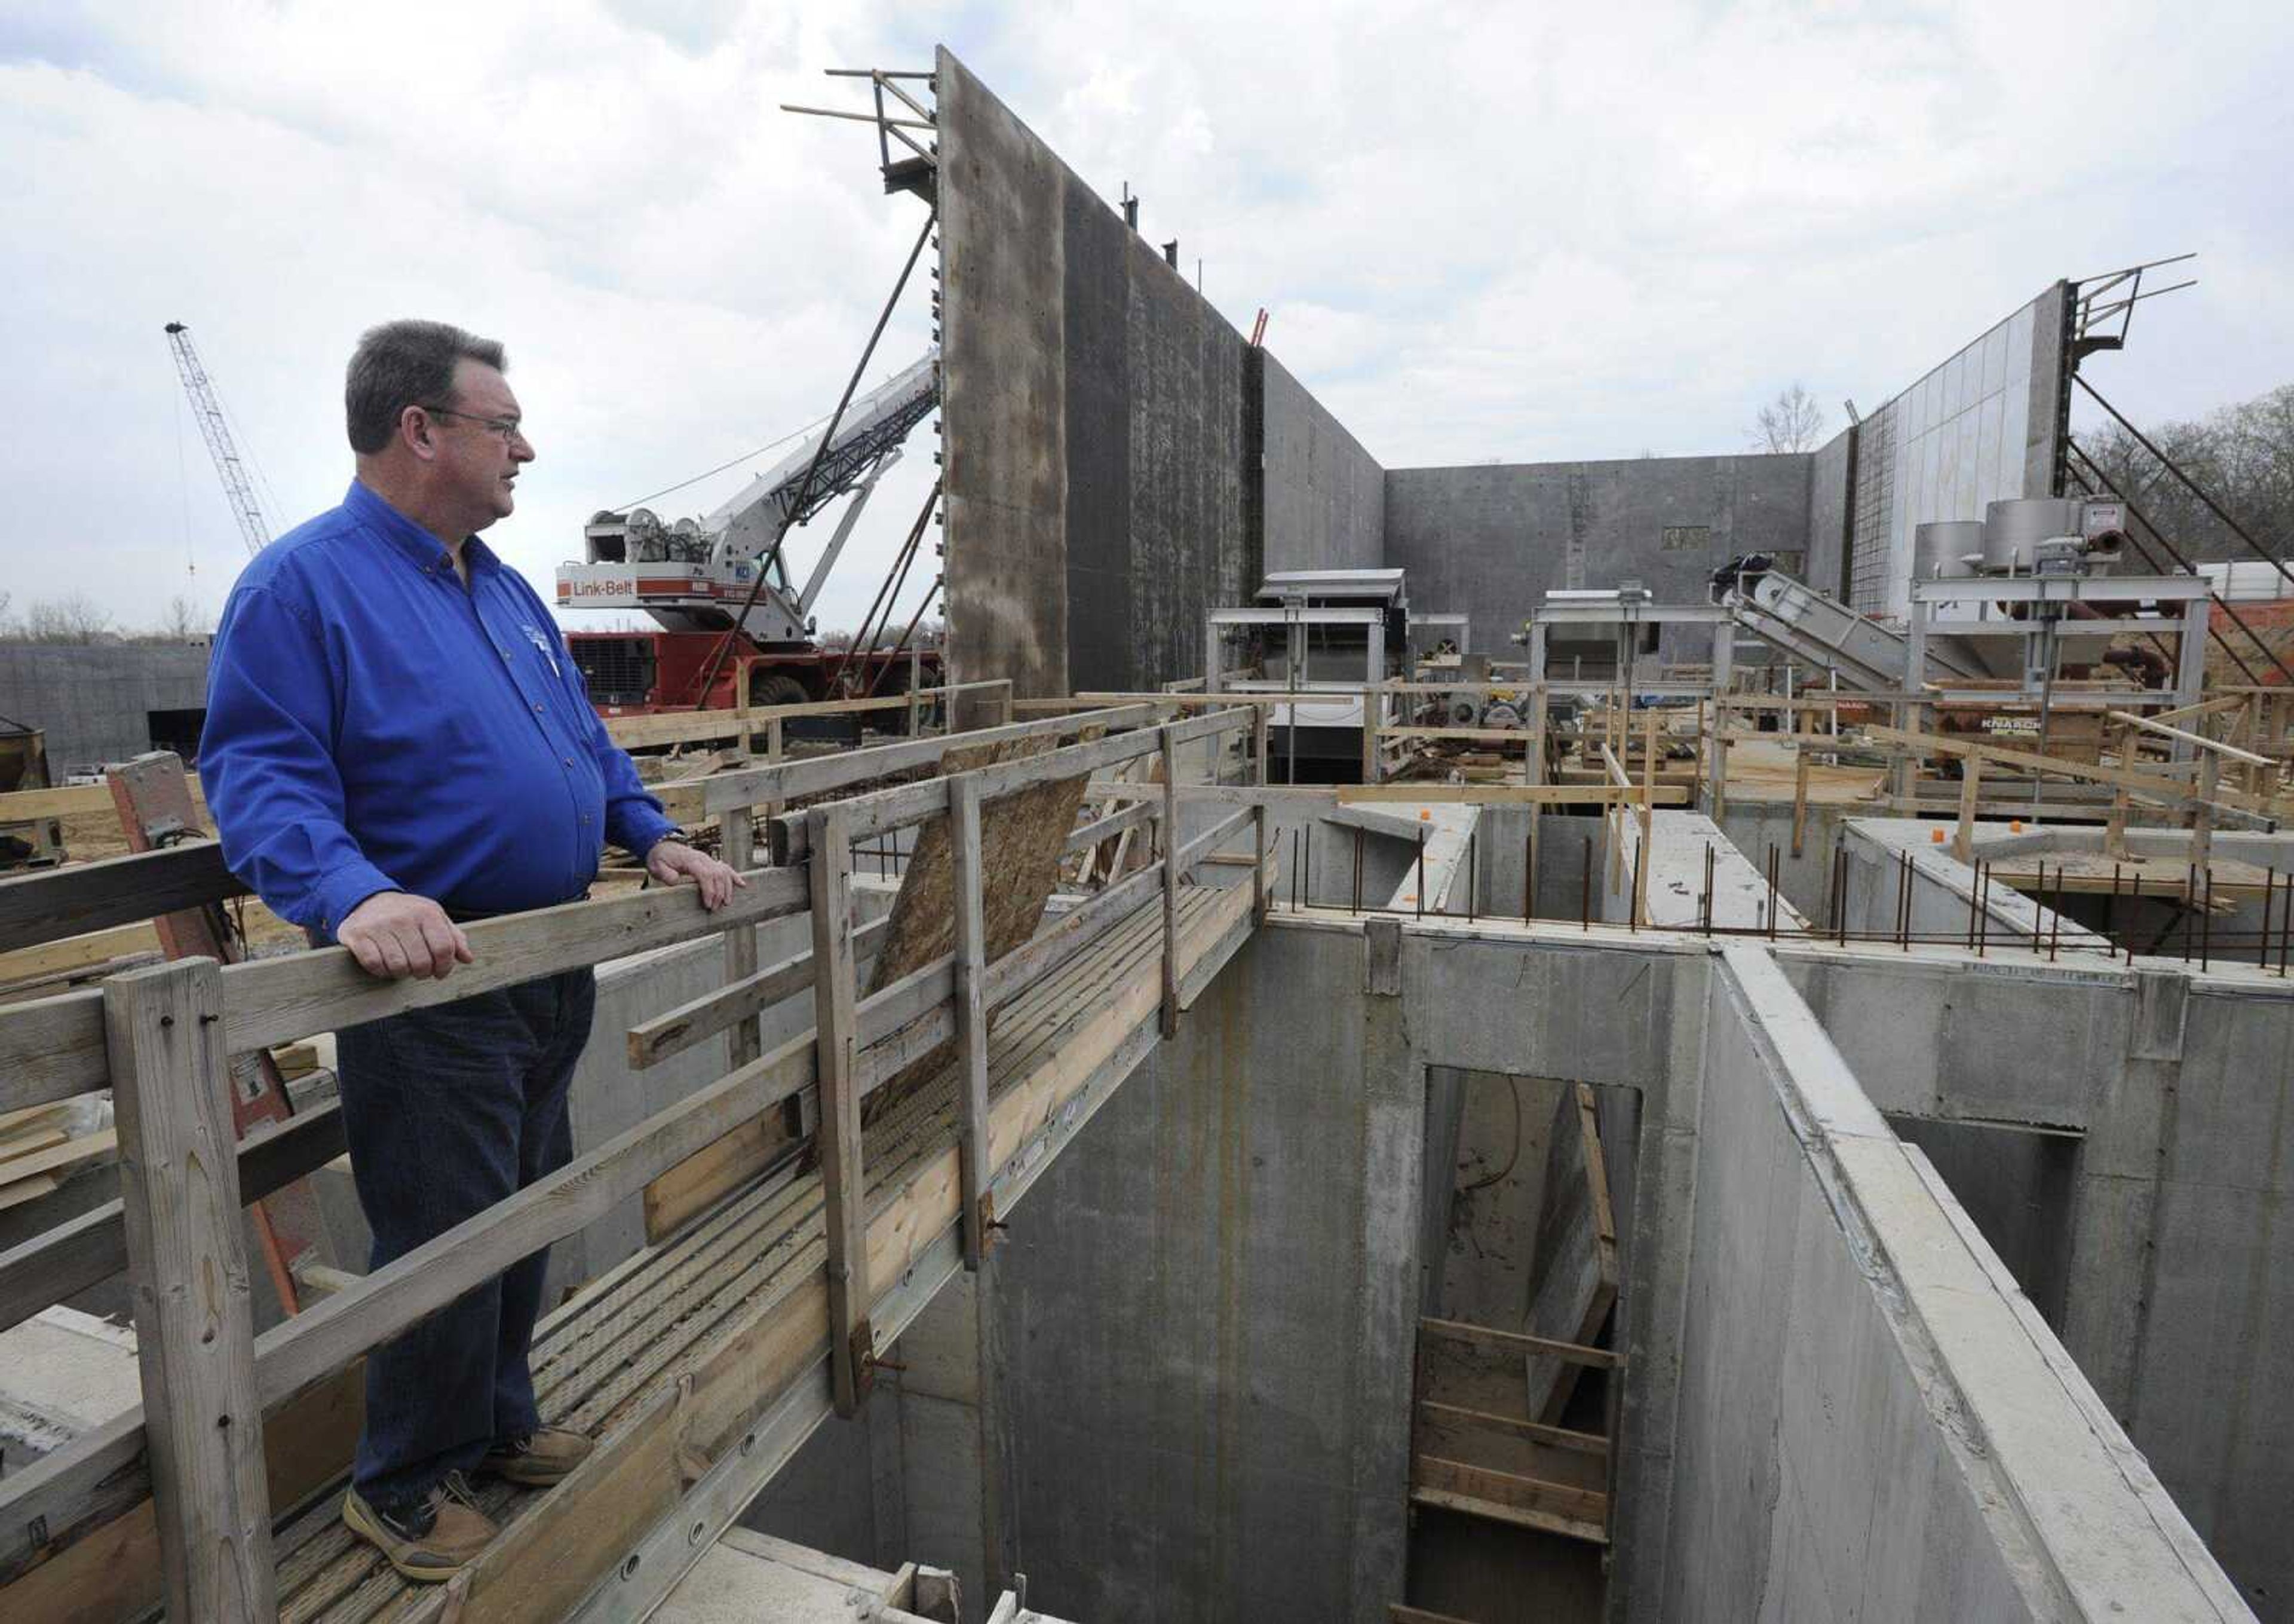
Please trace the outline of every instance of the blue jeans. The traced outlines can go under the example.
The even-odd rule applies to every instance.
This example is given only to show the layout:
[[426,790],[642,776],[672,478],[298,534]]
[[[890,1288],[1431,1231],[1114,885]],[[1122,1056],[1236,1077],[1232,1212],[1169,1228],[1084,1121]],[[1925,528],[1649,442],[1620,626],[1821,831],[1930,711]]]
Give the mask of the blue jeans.
[[[379,1268],[570,1162],[569,1084],[592,1025],[594,974],[585,967],[454,1002],[390,1016],[338,1033],[338,1055],[343,1116],[357,1190],[372,1233],[371,1268]],[[370,1504],[392,1506],[419,1498],[451,1471],[472,1469],[492,1442],[532,1432],[538,1423],[527,1354],[541,1303],[548,1254],[543,1247],[367,1356],[365,1422],[354,1466],[354,1485]]]

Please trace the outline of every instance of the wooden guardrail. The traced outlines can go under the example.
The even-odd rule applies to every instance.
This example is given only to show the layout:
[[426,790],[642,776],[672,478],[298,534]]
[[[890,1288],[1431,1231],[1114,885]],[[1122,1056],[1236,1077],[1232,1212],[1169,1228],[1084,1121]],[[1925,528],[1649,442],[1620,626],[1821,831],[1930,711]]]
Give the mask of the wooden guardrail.
[[729,737],[746,739],[761,731],[769,735],[769,752],[777,757],[782,745],[785,723],[791,719],[862,715],[890,710],[906,710],[910,735],[917,732],[923,710],[930,702],[947,700],[968,694],[1001,694],[1005,720],[1010,720],[1013,682],[1006,678],[945,684],[870,697],[611,717],[604,719],[608,736],[625,749]]
[[[119,974],[93,988],[0,1010],[0,1110],[110,1085],[119,1114],[122,1192],[118,1203],[0,1255],[0,1311],[20,1317],[43,1291],[77,1289],[125,1263],[135,1299],[144,1404],[0,1483],[0,1587],[84,1545],[105,1565],[128,1561],[128,1546],[80,1538],[138,1510],[145,1460],[166,1606],[174,1618],[275,1613],[264,1416],[307,1401],[367,1352],[535,1249],[568,1236],[747,1123],[813,1089],[826,1198],[832,1369],[840,1409],[858,1402],[873,1354],[858,1112],[866,1094],[947,1036],[957,1039],[965,1251],[977,1257],[987,1188],[986,1018],[1160,892],[1166,1030],[1177,1011],[1176,889],[1192,866],[1249,824],[1255,828],[1254,908],[1266,910],[1264,808],[1247,808],[1184,843],[1177,838],[1177,786],[1167,775],[1160,807],[1120,812],[1092,827],[1152,821],[1162,856],[991,962],[980,931],[980,806],[993,798],[1152,753],[1170,767],[1181,744],[1249,727],[1239,708],[1157,727],[1143,706],[1018,725],[1020,733],[1116,730],[1025,759],[811,807],[802,865],[749,869],[749,884],[712,915],[687,887],[567,905],[467,926],[476,960],[445,982],[373,980],[339,947],[225,966],[192,958]],[[816,1030],[737,1063],[721,1078],[473,1218],[256,1337],[239,1220],[245,1201],[338,1152],[339,1117],[313,1111],[264,1139],[233,1146],[228,1091],[233,1054],[630,954],[716,935],[752,940],[755,925],[811,910]],[[863,999],[850,904],[853,839],[948,816],[956,880],[956,950]],[[732,813],[940,761],[948,748],[1015,732],[1002,728],[728,774],[706,792],[712,810]],[[64,870],[0,883],[0,915],[37,934],[72,917],[71,888],[86,870]],[[218,885],[211,859],[186,848],[129,860],[178,888],[143,900],[150,912]],[[712,1030],[752,1024],[771,990],[801,991],[800,971],[786,963],[717,995]]]

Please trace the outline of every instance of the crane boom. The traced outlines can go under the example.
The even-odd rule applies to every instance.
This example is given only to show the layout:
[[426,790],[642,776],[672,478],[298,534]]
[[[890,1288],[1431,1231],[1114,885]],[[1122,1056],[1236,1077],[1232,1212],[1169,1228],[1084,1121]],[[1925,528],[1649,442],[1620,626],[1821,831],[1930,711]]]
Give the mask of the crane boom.
[[223,484],[229,505],[247,542],[250,554],[259,552],[271,540],[269,527],[244,465],[229,432],[220,402],[191,343],[185,323],[170,322],[164,328],[185,390]]

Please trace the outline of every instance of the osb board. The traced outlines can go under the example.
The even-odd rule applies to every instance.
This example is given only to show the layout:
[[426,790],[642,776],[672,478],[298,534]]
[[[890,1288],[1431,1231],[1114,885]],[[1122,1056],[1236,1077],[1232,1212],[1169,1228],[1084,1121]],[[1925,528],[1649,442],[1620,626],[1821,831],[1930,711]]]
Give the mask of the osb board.
[[[1022,946],[1035,933],[1057,880],[1065,841],[1075,827],[1087,784],[1088,773],[1037,784],[981,807],[980,859],[985,954],[990,962]],[[954,877],[947,815],[931,817],[918,829],[866,991],[873,994],[954,950]],[[949,751],[940,769],[949,775],[1048,753],[1058,742],[1046,735]],[[869,1099],[863,1122],[872,1122],[906,1093],[948,1063],[954,1043],[946,1041],[905,1068]],[[1099,736],[1103,729],[1084,729],[1079,743]]]
[[[1535,1255],[1538,1277],[1524,1329],[1530,1335],[1592,1346],[1616,1297],[1618,1280],[1615,1228],[1591,1088],[1578,1083],[1564,1091],[1549,1139],[1548,1162]],[[1579,1368],[1542,1355],[1526,1360],[1527,1415],[1547,1425],[1558,1424],[1578,1380]]]

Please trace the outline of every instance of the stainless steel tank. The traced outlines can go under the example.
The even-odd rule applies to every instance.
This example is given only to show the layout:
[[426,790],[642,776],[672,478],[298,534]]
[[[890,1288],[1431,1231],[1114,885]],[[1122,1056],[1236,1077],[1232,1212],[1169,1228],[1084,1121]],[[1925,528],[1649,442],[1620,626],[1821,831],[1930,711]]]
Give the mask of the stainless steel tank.
[[1915,580],[1923,581],[1972,576],[1977,572],[1972,559],[1983,553],[1986,525],[1978,521],[1949,521],[1919,524],[1915,531]]
[[2076,499],[2037,498],[1998,500],[1989,504],[1983,525],[1983,564],[1986,571],[2029,572],[2033,566],[2033,548],[2038,542],[2067,536],[2076,538],[2081,534],[2083,504]]

